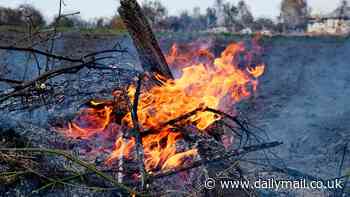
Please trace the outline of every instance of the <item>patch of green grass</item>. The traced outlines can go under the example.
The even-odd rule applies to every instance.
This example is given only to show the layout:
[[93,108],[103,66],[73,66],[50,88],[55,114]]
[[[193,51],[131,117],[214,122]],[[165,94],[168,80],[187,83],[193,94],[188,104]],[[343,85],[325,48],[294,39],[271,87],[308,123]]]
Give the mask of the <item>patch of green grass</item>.
[[[71,32],[77,32],[82,33],[104,35],[104,34],[111,35],[119,35],[127,33],[127,30],[125,29],[102,28],[85,28],[65,27],[58,27],[57,30],[57,32],[64,32],[62,33]],[[0,32],[13,32],[24,33],[28,32],[28,28],[24,26],[16,26],[0,25]],[[45,32],[45,31],[54,29],[51,27],[44,27],[39,30],[40,31]]]
[[58,30],[58,32],[62,32],[66,33],[73,32],[77,32],[85,34],[89,34],[104,35],[118,35],[125,34],[127,31],[125,29],[121,29],[103,28],[82,28],[60,27],[56,30]]
[[127,33],[128,32],[124,29],[120,29],[104,28],[95,28],[91,29],[87,28],[83,29],[83,28],[79,30],[81,33],[98,34],[113,34],[118,35]]
[[25,32],[29,29],[28,28],[23,26],[18,26],[4,25],[0,25],[0,32]]

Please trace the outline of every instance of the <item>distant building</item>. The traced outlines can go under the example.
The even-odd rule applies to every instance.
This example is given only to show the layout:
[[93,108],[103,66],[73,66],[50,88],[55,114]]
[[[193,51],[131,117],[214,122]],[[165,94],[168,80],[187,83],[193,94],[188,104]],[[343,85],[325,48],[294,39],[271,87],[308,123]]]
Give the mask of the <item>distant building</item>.
[[241,30],[240,33],[243,34],[251,34],[254,32],[250,29],[252,28],[245,28]]
[[311,19],[309,23],[307,28],[307,32],[311,34],[320,34],[339,35],[346,35],[350,33],[350,20],[349,18],[345,19],[333,18],[328,17],[326,18],[317,18]]
[[216,27],[208,29],[206,32],[211,33],[229,33],[230,32],[226,27],[220,26],[222,27]]
[[339,35],[346,35],[350,34],[350,8],[348,5],[347,1],[343,1],[343,2],[340,7],[339,7],[330,14],[325,16],[321,16],[315,17],[310,18],[308,23],[307,32],[311,34],[318,34]]
[[263,30],[259,32],[261,34],[259,35],[269,36],[273,36],[273,33],[269,30]]

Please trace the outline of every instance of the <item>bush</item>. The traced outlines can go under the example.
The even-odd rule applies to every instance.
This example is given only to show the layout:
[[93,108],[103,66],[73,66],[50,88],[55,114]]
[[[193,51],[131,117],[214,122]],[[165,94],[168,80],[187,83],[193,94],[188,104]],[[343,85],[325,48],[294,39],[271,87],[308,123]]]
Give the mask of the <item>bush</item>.
[[53,21],[50,25],[52,27],[54,26],[62,28],[87,28],[91,26],[88,22],[83,20],[81,17],[77,16],[61,16],[59,19],[57,15]]
[[119,18],[121,17],[117,15],[115,16],[111,19],[110,24],[109,26],[113,29],[118,30],[125,30],[126,28],[121,18]]

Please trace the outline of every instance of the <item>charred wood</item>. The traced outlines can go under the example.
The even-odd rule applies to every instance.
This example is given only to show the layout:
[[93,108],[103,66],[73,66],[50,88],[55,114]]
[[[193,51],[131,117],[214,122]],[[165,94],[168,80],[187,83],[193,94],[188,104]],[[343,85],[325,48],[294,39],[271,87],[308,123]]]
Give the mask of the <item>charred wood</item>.
[[150,72],[155,78],[157,73],[163,76],[168,79],[173,79],[172,74],[168,66],[165,58],[161,50],[154,34],[148,21],[146,17],[142,12],[140,5],[138,4],[136,0],[121,0],[121,5],[118,11],[126,26],[130,34],[137,49],[140,60],[142,66],[146,72]]

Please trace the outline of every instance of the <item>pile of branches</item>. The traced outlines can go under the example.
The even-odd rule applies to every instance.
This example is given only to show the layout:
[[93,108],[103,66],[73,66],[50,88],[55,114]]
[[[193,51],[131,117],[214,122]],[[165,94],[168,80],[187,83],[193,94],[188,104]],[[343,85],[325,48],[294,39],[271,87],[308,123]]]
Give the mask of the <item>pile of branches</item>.
[[[141,137],[140,132],[135,132],[135,137],[137,141],[136,151],[139,169],[139,178],[131,180],[118,181],[114,175],[118,173],[129,173],[126,171],[120,171],[116,168],[108,169],[96,164],[90,163],[84,160],[70,151],[71,147],[76,142],[66,142],[60,145],[60,149],[57,149],[57,144],[50,142],[46,144],[39,140],[30,142],[30,138],[20,142],[16,142],[24,137],[17,135],[9,139],[10,133],[22,133],[18,130],[23,130],[23,132],[37,132],[43,129],[38,128],[29,128],[25,124],[21,129],[18,124],[17,131],[7,128],[7,131],[1,133],[2,143],[0,147],[1,159],[1,164],[8,167],[4,172],[0,173],[1,179],[7,181],[3,183],[10,185],[24,177],[31,179],[39,180],[39,187],[30,192],[30,194],[43,194],[53,189],[62,188],[76,188],[101,192],[125,194],[141,196],[146,195],[162,195],[171,192],[155,189],[159,180],[167,179],[185,172],[189,172],[193,169],[201,168],[208,170],[211,177],[215,175],[210,172],[236,171],[239,167],[239,163],[242,158],[248,154],[259,151],[264,151],[278,146],[283,144],[279,142],[261,143],[254,145],[246,145],[227,151],[223,148],[220,142],[212,139],[212,136],[202,135],[191,135],[181,128],[182,134],[188,139],[192,141],[197,140],[198,144],[198,148],[201,159],[194,161],[186,166],[182,166],[168,171],[155,172],[150,174],[145,171],[142,151]],[[223,120],[234,121],[242,125],[236,128],[232,128],[232,132],[238,132],[242,135],[250,130],[244,122],[221,112],[209,108],[197,110],[206,110],[223,116]],[[188,118],[196,112],[194,111],[183,115],[168,122],[167,124],[175,125],[180,121]],[[137,119],[134,119],[134,130],[139,129]],[[202,188],[197,193],[202,194],[206,189]],[[241,178],[245,176],[239,171]],[[58,141],[63,139],[55,139]]]
[[[168,192],[150,190],[150,186],[158,180],[174,176],[187,171],[223,162],[227,166],[237,162],[240,158],[249,153],[268,149],[280,146],[281,142],[259,143],[252,145],[248,144],[250,136],[254,136],[245,121],[216,110],[208,108],[200,108],[167,122],[163,126],[169,125],[176,126],[178,131],[182,131],[185,138],[194,141],[201,141],[201,149],[203,158],[189,165],[168,171],[149,174],[145,171],[143,164],[142,137],[138,131],[134,137],[137,139],[137,153],[140,175],[139,179],[121,183],[112,175],[118,173],[118,169],[103,169],[96,165],[85,161],[70,151],[75,142],[68,141],[52,131],[48,128],[41,128],[28,123],[4,116],[2,122],[0,152],[1,169],[0,178],[8,188],[24,178],[31,180],[38,180],[37,187],[28,193],[32,195],[42,194],[57,187],[76,188],[104,192],[115,192],[124,194],[145,195],[157,195],[153,192]],[[122,72],[124,69],[111,67],[107,64],[102,63],[103,60],[116,58],[108,55],[115,53],[128,54],[127,50],[118,45],[114,48],[85,54],[78,58],[69,57],[56,54],[53,50],[43,50],[35,48],[35,43],[30,43],[29,47],[22,43],[17,43],[7,46],[0,46],[0,50],[21,53],[27,53],[36,60],[38,76],[30,80],[16,80],[2,77],[0,81],[11,87],[4,90],[0,93],[0,104],[3,110],[10,108],[15,111],[31,110],[45,106],[52,100],[56,100],[60,88],[65,85],[59,82],[60,77],[68,74],[75,75],[84,68],[91,70],[102,71],[106,70]],[[213,136],[194,136],[189,133],[178,123],[194,115],[199,111],[207,111],[220,115],[225,119],[236,123],[238,128],[230,128],[239,138],[240,147],[230,152],[225,151],[219,141],[215,141]],[[136,83],[137,89],[133,101],[129,101],[132,115],[134,130],[139,131],[140,127],[137,115],[137,110],[143,76]],[[39,60],[38,56],[44,56],[49,63],[43,66]],[[40,101],[35,107],[31,102],[37,97]],[[57,39],[57,35],[53,34],[49,41],[53,42]],[[50,133],[50,135],[37,136],[37,133]],[[57,60],[61,66],[56,67],[52,66]],[[222,122],[227,128],[229,124]],[[136,69],[133,73],[140,73]],[[216,146],[209,146],[213,142]],[[32,32],[30,36],[34,41]]]

